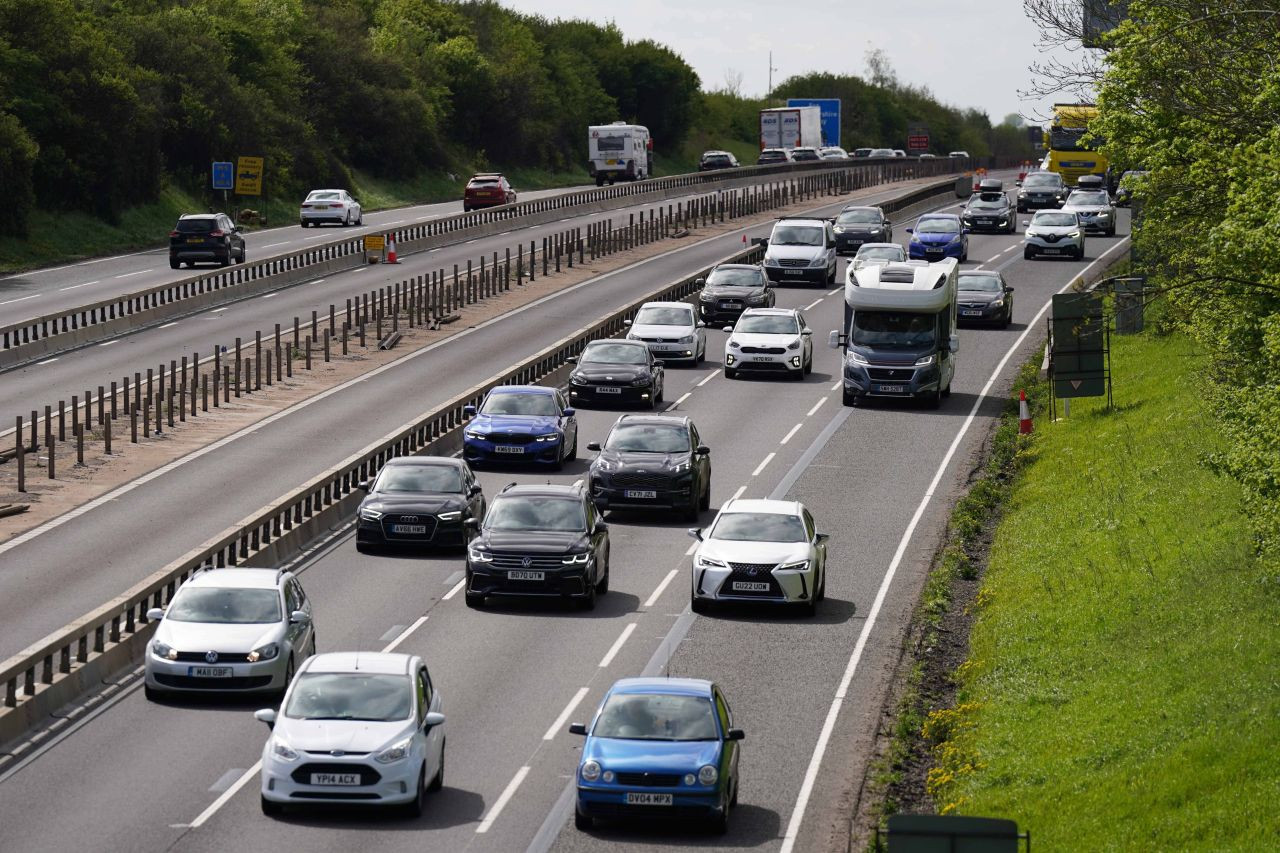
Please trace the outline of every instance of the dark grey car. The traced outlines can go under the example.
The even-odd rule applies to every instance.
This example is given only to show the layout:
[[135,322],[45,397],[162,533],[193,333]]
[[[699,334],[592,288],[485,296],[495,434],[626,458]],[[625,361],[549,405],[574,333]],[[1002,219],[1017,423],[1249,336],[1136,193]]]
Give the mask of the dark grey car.
[[961,271],[958,277],[958,323],[994,324],[1006,329],[1012,321],[1012,305],[1014,288],[1007,285],[1001,273],[993,271]]
[[182,215],[170,235],[170,249],[169,256],[171,268],[176,269],[183,263],[193,267],[196,261],[210,261],[226,266],[232,262],[241,263],[245,262],[246,246],[240,227],[235,225],[225,213]]

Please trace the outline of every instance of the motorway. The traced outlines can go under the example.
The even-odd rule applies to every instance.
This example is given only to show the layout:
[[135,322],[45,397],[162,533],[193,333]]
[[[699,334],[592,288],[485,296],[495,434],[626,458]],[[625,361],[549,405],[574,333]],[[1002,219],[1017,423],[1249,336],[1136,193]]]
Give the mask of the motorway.
[[[86,303],[144,289],[217,269],[214,264],[203,264],[193,269],[171,270],[168,261],[168,235],[166,231],[156,235],[157,242],[165,241],[159,248],[32,270],[0,278],[0,325],[76,307]],[[425,219],[434,219],[462,213],[462,204],[458,201],[418,205],[365,213],[363,226],[349,227],[334,225],[302,228],[295,219],[290,224],[246,233],[247,260],[258,261],[310,247],[318,243],[379,232]],[[594,188],[581,186],[518,193],[519,201],[528,201]]]
[[[838,291],[780,289],[779,306],[802,308],[815,334],[815,372],[804,382],[725,380],[715,364],[667,371],[667,407],[689,414],[712,449],[714,507],[730,496],[799,498],[830,534],[827,598],[812,621],[786,612],[729,610],[695,618],[688,610],[690,540],[677,520],[611,514],[612,590],[591,613],[535,602],[466,609],[460,594],[461,556],[358,555],[348,531],[297,565],[313,603],[320,650],[387,649],[423,655],[444,698],[449,755],[444,787],[418,821],[359,810],[324,809],[268,819],[258,812],[256,762],[268,732],[249,713],[266,701],[147,703],[136,679],[65,736],[14,768],[0,764],[0,845],[31,851],[78,849],[91,837],[96,850],[348,850],[356,846],[411,850],[655,850],[681,846],[820,851],[839,828],[842,805],[861,779],[901,641],[954,497],[960,493],[1018,365],[1041,343],[1048,299],[1085,270],[1117,255],[1129,226],[1124,211],[1118,239],[1091,237],[1088,261],[1024,261],[1016,235],[972,236],[969,267],[999,268],[1016,288],[1014,325],[1007,329],[963,329],[954,392],[938,412],[889,402],[851,410],[839,405],[839,354],[820,345],[843,316]],[[613,679],[644,672],[713,678],[723,686],[747,738],[743,746],[741,802],[723,839],[688,830],[619,825],[581,834],[568,823],[567,794],[581,740],[566,734],[569,720],[586,720]],[[346,423],[421,409],[437,390],[399,409],[392,379],[379,379],[342,394],[345,420],[314,412],[276,438],[268,427],[239,458],[250,466],[268,461],[288,469],[274,483],[304,479],[302,460],[283,445],[310,447],[326,462],[345,454]],[[171,531],[164,512],[181,487],[163,485],[147,504],[157,515],[99,539],[129,560],[201,538],[198,529]],[[590,288],[602,302],[575,309],[572,296],[545,302],[536,326],[550,340],[608,302],[607,290],[636,280],[623,272]],[[443,377],[467,370],[479,352],[491,357],[498,322],[438,351],[432,363]],[[672,278],[727,250],[712,244],[650,261],[641,268],[646,279]],[[479,476],[490,497],[512,480],[570,482],[585,475],[585,457],[562,472],[486,471]],[[618,412],[580,411],[581,443],[602,438]],[[72,555],[111,528],[62,530],[56,537]],[[256,506],[277,487],[245,481],[236,505]],[[707,351],[713,358],[723,351],[723,333],[710,331]],[[59,589],[23,592],[53,608]],[[107,524],[129,521],[106,506]],[[504,362],[520,355],[507,337]],[[180,520],[193,524],[196,507],[186,506]],[[210,494],[234,484],[207,482]],[[81,571],[60,573],[63,587]],[[218,508],[201,501],[200,515]]]

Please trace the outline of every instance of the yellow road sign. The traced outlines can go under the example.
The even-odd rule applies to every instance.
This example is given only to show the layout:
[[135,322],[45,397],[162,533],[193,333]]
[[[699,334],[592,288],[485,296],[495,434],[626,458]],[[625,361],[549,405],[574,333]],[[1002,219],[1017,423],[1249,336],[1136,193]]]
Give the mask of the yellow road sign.
[[385,249],[385,236],[380,234],[377,235],[371,234],[364,237],[364,247],[366,251],[379,250]]
[[241,156],[237,160],[234,192],[239,195],[261,195],[264,161],[263,157],[255,157]]

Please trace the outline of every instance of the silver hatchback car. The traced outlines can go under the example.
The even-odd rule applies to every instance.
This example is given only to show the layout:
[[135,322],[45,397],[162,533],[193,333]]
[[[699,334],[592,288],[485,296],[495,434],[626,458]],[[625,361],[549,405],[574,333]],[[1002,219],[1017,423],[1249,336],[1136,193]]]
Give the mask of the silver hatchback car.
[[145,655],[145,694],[150,700],[171,692],[284,692],[301,662],[315,653],[316,641],[310,603],[294,574],[273,569],[227,568],[206,570],[181,585],[166,609],[152,608],[147,619],[160,622]]
[[1060,210],[1040,210],[1026,224],[1024,235],[1024,259],[1033,259],[1043,255],[1049,256],[1068,257],[1076,260],[1083,259],[1085,252],[1085,233],[1078,216],[1075,212]]

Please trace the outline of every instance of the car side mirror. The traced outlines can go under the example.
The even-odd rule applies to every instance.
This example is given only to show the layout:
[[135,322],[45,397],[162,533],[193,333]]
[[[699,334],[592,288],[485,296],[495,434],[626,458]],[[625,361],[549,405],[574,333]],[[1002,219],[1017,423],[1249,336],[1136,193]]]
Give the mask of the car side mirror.
[[740,741],[745,739],[745,733],[742,729],[732,728],[727,731],[726,736],[726,740],[731,741]]
[[693,286],[700,288],[704,287],[706,282],[704,278],[698,278],[693,282]]
[[704,456],[710,455],[711,451],[710,447],[705,445],[699,445],[696,449],[697,455]]
[[467,492],[468,496],[474,496],[478,495],[482,493],[482,487],[478,484],[474,483],[468,488]]
[[242,231],[242,227],[237,225],[232,227],[233,233],[241,233]]
[[596,520],[594,528],[594,532],[605,532],[609,529],[607,523],[602,520],[598,519]]
[[833,330],[829,332],[828,343],[829,348],[834,349],[839,349],[841,345],[840,337],[841,337],[839,330]]
[[566,362],[572,364],[578,364],[578,356],[570,356],[566,358]]
[[733,330],[733,325],[725,325],[721,330],[726,333],[731,333]]
[[971,229],[966,227],[961,229],[962,234],[969,234],[971,231]]
[[463,527],[472,530],[478,530],[480,525],[478,520],[474,518],[468,518],[463,521]]
[[914,234],[914,229],[910,228],[906,228],[906,233],[910,234]]
[[362,481],[358,484],[357,489],[363,492],[369,492],[371,485],[370,481]]
[[585,736],[587,733],[587,729],[585,724],[575,722],[570,724],[569,729],[570,734]]
[[302,610],[296,610],[291,613],[289,622],[292,624],[305,625],[311,623],[311,616]]
[[1022,180],[1015,180],[1015,186],[1020,187],[1022,186],[1023,182]]
[[563,409],[562,413],[564,417],[573,417],[576,413],[576,409],[571,407]]
[[949,341],[949,349],[952,354],[958,353],[959,349],[959,339],[958,335],[951,335]]
[[769,239],[766,237],[759,238],[752,238],[752,244],[756,246],[765,247],[769,246]]
[[589,442],[587,445],[587,450],[595,452],[600,452],[602,448],[600,442]]
[[265,708],[254,712],[255,719],[266,724],[269,729],[273,729],[277,718],[277,713],[275,709]]
[[436,726],[442,725],[445,721],[445,714],[438,712],[428,712],[425,716],[423,722],[423,729],[428,730]]
[[160,621],[164,615],[164,609],[156,607],[154,608],[150,608],[146,613],[146,620],[153,622]]
[[1026,221],[1022,221],[1021,225],[1025,228],[1025,227],[1029,227],[1031,224],[1030,220],[1024,220]]
[[465,405],[463,408],[463,413],[464,417],[469,418],[475,417],[477,410],[476,406],[472,405]]
[[689,536],[699,541],[703,541],[702,532],[702,528],[689,528],[687,532]]
[[892,226],[892,221],[886,219],[886,220],[883,221],[882,226],[887,228]]
[[1010,286],[1006,286],[1005,288],[1005,292],[1008,293],[1013,293],[1015,289],[1014,287]]
[[815,538],[816,544],[822,544],[828,541],[829,537],[829,534],[822,533],[818,533]]
[[812,328],[806,327],[801,330],[801,336],[811,336],[813,333]]
[[626,327],[630,327],[632,324],[632,320],[628,319],[624,320],[623,321],[623,326]]
[[706,327],[706,323],[702,321],[698,321],[696,324],[696,328],[704,328]]

